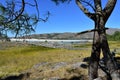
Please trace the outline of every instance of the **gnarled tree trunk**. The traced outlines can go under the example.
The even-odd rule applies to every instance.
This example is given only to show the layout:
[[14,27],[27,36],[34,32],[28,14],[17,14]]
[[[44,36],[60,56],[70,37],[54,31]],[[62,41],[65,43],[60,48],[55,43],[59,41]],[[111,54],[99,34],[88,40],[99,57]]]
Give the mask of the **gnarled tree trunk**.
[[92,6],[92,7],[94,11],[94,13],[89,12],[88,9],[87,9],[83,6],[81,2],[85,2],[86,3],[90,6],[92,5],[88,3],[90,2],[86,2],[86,0],[76,0],[76,2],[79,7],[84,13],[87,16],[95,22],[95,27],[96,31],[94,31],[93,42],[91,56],[89,66],[89,80],[92,80],[98,77],[98,68],[100,57],[100,53],[102,49],[102,51],[104,56],[105,62],[105,64],[108,70],[109,74],[108,76],[109,80],[120,80],[120,75],[117,71],[117,66],[115,64],[114,60],[112,60],[110,53],[110,51],[106,36],[105,25],[114,8],[117,0],[108,0],[108,1],[104,9],[102,9],[101,0],[94,0],[94,6]]

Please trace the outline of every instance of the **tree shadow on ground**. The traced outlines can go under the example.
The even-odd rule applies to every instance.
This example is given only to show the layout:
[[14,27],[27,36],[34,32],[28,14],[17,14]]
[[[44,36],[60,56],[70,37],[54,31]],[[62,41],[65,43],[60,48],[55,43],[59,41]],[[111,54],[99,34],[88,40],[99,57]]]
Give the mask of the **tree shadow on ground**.
[[89,63],[90,59],[90,57],[85,57],[85,59],[84,57],[82,61],[85,62]]
[[20,80],[27,79],[30,75],[30,73],[23,73],[25,74],[21,74],[17,76],[9,76],[3,79],[0,79],[1,80]]
[[69,79],[64,78],[62,79],[57,79],[60,80],[87,80],[88,78],[86,76],[82,75],[78,76],[74,76]]
[[[114,57],[116,62],[118,66],[118,69],[120,69],[120,57]],[[85,62],[89,63],[90,57],[85,57],[83,60],[83,62]]]
[[119,70],[120,68],[120,57],[115,57],[115,61],[117,62],[118,68]]

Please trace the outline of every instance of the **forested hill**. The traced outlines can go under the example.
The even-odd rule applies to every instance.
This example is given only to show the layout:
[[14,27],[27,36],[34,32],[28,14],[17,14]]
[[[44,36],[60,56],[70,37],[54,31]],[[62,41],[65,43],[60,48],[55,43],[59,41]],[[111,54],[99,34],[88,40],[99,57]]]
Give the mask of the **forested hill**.
[[[93,37],[93,32],[91,32],[83,34],[77,35],[77,33],[66,32],[64,33],[50,33],[46,34],[48,33],[44,34],[34,34],[27,36],[24,37],[29,38],[43,39],[74,39],[72,40],[77,39],[92,39]],[[111,28],[107,30],[107,34],[109,35],[113,35],[116,31],[120,31],[120,29],[112,28]]]

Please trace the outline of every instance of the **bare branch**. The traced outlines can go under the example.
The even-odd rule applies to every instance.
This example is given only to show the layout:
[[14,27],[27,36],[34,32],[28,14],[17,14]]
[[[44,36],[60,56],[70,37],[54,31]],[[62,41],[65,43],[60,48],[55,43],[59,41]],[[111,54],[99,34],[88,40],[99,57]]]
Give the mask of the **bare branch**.
[[79,0],[84,3],[85,3],[92,8],[95,13],[95,8],[94,7],[91,3],[90,1],[83,0]]
[[113,10],[116,4],[117,0],[108,0],[108,1],[104,9],[103,8],[103,13],[105,16],[105,21],[107,21]]
[[110,28],[105,28],[103,29],[96,29],[88,30],[77,33],[77,35],[78,35],[90,32],[99,31],[106,30]]
[[[34,7],[35,5],[31,3],[27,2],[24,3],[26,4]],[[18,3],[22,3],[19,1],[15,2]]]
[[101,12],[102,11],[101,0],[94,0],[95,8],[96,12]]
[[39,12],[37,0],[34,0],[36,7],[37,12],[38,16],[39,19],[39,15],[40,13]]
[[9,21],[5,22],[2,23],[6,24],[4,23],[9,23],[15,21],[16,20],[21,16],[24,11],[25,7],[25,2],[26,1],[22,0],[22,6],[20,10],[20,13],[13,19]]
[[76,0],[76,3],[79,7],[85,14],[87,16],[93,20],[94,20],[94,13],[90,13],[81,3],[79,0]]
[[56,3],[56,5],[59,5],[61,3],[65,3],[65,2],[69,3],[73,0],[50,0]]
[[46,22],[48,19],[51,13],[48,11],[47,13],[47,17],[45,19],[41,18],[37,19],[40,21]]

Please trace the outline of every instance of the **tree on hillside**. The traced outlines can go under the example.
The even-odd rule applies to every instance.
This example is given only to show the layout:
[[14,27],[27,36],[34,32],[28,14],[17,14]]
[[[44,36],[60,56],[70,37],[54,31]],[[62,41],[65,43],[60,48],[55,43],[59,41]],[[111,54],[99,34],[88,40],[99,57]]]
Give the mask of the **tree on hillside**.
[[[106,5],[103,9],[102,4],[102,0],[76,0],[76,3],[81,10],[82,10],[84,14],[94,21],[95,25],[95,29],[90,31],[94,31],[93,40],[92,50],[91,55],[89,66],[89,80],[92,80],[98,77],[98,68],[100,57],[101,50],[102,50],[104,57],[104,61],[106,66],[108,70],[106,72],[108,76],[109,80],[120,80],[120,74],[118,73],[118,69],[114,61],[113,59],[112,61],[112,56],[110,55],[110,51],[108,43],[106,36],[106,30],[105,25],[113,10],[117,1],[118,0],[108,0]],[[57,4],[61,1],[59,0],[52,0]],[[63,3],[67,1],[71,1],[69,0],[61,0],[62,3],[63,1]]]
[[[105,72],[108,74],[109,80],[119,80],[120,78],[120,74],[118,73],[118,69],[114,61],[113,59],[112,61],[112,56],[110,55],[110,51],[108,43],[106,36],[106,30],[105,25],[114,8],[117,1],[118,0],[108,0],[108,1],[105,7],[103,8],[102,9],[102,4],[101,0],[94,0],[93,3],[91,1],[85,0],[76,0],[76,2],[79,7],[84,13],[87,16],[94,21],[95,25],[93,41],[91,56],[89,66],[89,72],[90,80],[92,80],[98,77],[98,71],[97,73],[99,63],[101,50],[102,50],[104,56],[104,60],[106,67],[107,65],[108,72]],[[92,12],[90,12],[86,7],[85,9],[85,4],[92,8]],[[93,4],[95,5],[92,5]]]

